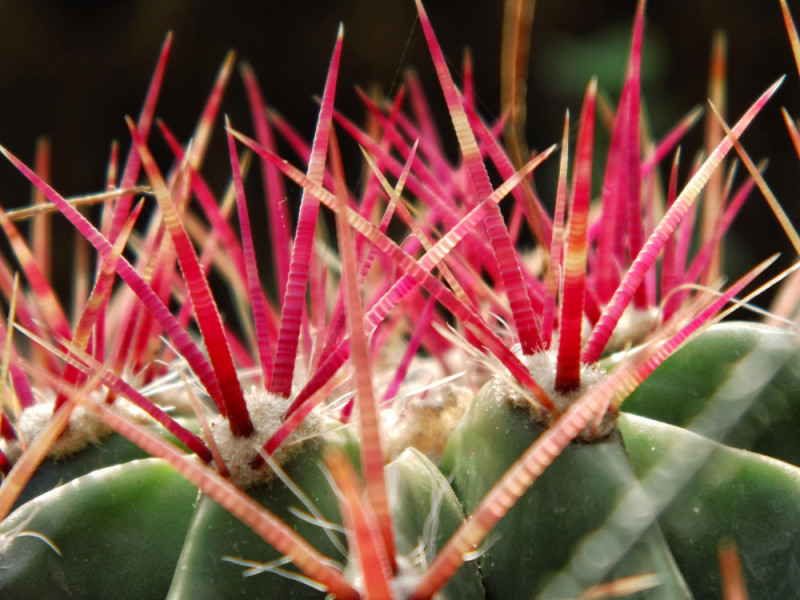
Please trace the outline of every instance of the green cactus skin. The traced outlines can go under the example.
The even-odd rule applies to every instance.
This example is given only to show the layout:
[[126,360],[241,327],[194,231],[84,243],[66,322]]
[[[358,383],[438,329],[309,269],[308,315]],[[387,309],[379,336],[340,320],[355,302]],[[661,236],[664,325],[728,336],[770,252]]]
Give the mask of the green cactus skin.
[[[54,483],[61,471],[63,480],[72,480],[25,503],[2,523],[4,535],[24,523],[23,529],[48,537],[61,551],[61,557],[42,540],[21,535],[0,556],[0,597],[5,598],[83,598],[166,598],[193,598],[262,597],[267,589],[269,598],[325,598],[325,594],[303,584],[272,574],[243,578],[244,567],[220,560],[224,555],[265,562],[279,557],[276,551],[229,513],[206,497],[197,497],[197,489],[173,471],[167,463],[156,459],[134,460],[143,451],[121,436],[113,435],[97,445],[93,445],[64,460],[44,463],[44,476],[36,479],[37,492]],[[329,521],[341,524],[336,496],[321,468],[321,442],[312,439],[290,460],[285,472],[306,493]],[[249,493],[329,557],[346,562],[320,528],[290,514],[289,506],[303,508],[300,501],[278,480],[269,485],[252,488]],[[358,464],[358,444],[346,429],[326,432],[324,439],[343,448],[354,464]],[[104,462],[119,463],[102,469]]]
[[[413,448],[408,448],[386,467],[386,480],[391,503],[396,535],[395,539],[399,555],[409,556],[417,550],[421,542],[425,543],[427,559],[431,559],[456,530],[465,518],[460,502],[447,481],[425,455]],[[481,599],[485,597],[481,579],[476,560],[463,565],[440,593],[441,600],[462,600]]]
[[[274,573],[264,573],[243,578],[243,567],[221,560],[221,556],[232,556],[264,564],[280,558],[279,554],[213,501],[203,497],[199,502],[185,541],[172,586],[168,595],[168,600],[239,597],[273,599],[325,599],[325,593]],[[461,506],[441,472],[419,452],[409,449],[386,467],[396,533],[397,550],[402,555],[412,555],[426,535],[426,526],[432,526],[436,547],[440,547],[464,520]],[[285,468],[286,474],[307,494],[327,520],[340,524],[341,520],[335,494],[321,468],[322,456],[321,446],[309,443]],[[281,483],[276,481],[270,485],[253,488],[249,493],[324,554],[345,565],[348,557],[339,552],[320,527],[299,519],[288,510],[290,506],[300,506],[299,500]],[[442,600],[483,599],[483,589],[477,565],[471,562],[463,567],[442,592]],[[357,459],[352,444],[348,449],[352,459]],[[431,559],[436,548],[427,547]],[[409,584],[413,586],[413,573],[408,575]]]
[[87,447],[73,455],[60,460],[46,459],[37,469],[20,494],[14,506],[15,509],[38,496],[60,485],[73,480],[81,476],[103,468],[149,457],[146,452],[122,436],[113,434],[98,444]]
[[[61,552],[61,557],[41,539],[21,536],[9,541],[0,563],[0,597],[7,598],[98,598],[230,598],[237,597],[279,599],[325,598],[325,593],[272,572],[244,577],[245,567],[221,559],[224,555],[265,564],[281,556],[248,528],[209,498],[197,495],[197,490],[159,459],[143,459],[100,469],[66,483],[28,502],[4,522],[4,535],[19,527],[46,536]],[[398,553],[410,557],[423,546],[429,560],[465,519],[461,505],[441,472],[420,452],[409,448],[386,467]],[[305,492],[326,520],[341,524],[337,497],[321,467],[324,444],[317,440],[306,442],[283,468],[295,485]],[[340,553],[321,528],[290,513],[289,506],[304,509],[299,499],[277,478],[269,484],[255,487],[247,491],[324,554],[345,565],[348,557]],[[439,595],[443,600],[484,599],[483,585],[476,562],[465,564]],[[338,444],[358,465],[358,444],[346,429],[326,434],[326,441]],[[412,587],[416,581],[413,568],[396,585]],[[102,452],[103,445],[83,452]]]
[[44,535],[61,551],[61,557],[41,539],[19,536],[11,539],[0,558],[0,596],[5,600],[80,598],[112,598],[136,600],[147,598],[163,598],[169,586],[197,495],[197,489],[177,474],[167,463],[157,459],[143,459],[98,470],[45,493],[13,513],[2,523],[2,534],[7,535],[18,527]]
[[698,600],[720,598],[722,586],[717,557],[717,545],[724,540],[733,541],[740,557],[750,600],[800,597],[800,469],[781,461],[746,451],[733,449],[679,428],[632,415],[620,417],[620,426],[630,458],[638,476],[643,476],[673,448],[679,448],[688,456],[704,455],[702,466],[659,517],[659,522],[682,572]]
[[[113,433],[100,442],[92,444],[70,456],[59,459],[46,459],[36,470],[21,492],[13,507],[15,509],[32,499],[60,485],[97,470],[131,461],[150,457],[146,452],[121,435]],[[153,427],[152,430],[185,450],[187,449],[171,434],[162,428]],[[191,430],[197,431],[199,426],[194,419],[180,419],[181,423]]]
[[[614,434],[607,440],[591,443],[572,443],[545,471],[492,531],[495,542],[480,559],[488,598],[510,600],[535,598],[565,566],[578,541],[605,521],[615,502],[635,479],[634,474],[618,435]],[[497,393],[498,386],[489,383],[480,391],[450,438],[442,462],[443,470],[452,476],[454,490],[461,500],[468,515],[500,477],[544,431],[526,409],[513,406]],[[631,597],[671,599],[692,597],[657,527],[651,527],[611,570],[605,580],[646,573],[658,573],[662,585]],[[558,586],[548,590],[547,598],[577,597],[585,589],[599,581],[580,581],[581,573],[574,573],[567,588]]]
[[[266,572],[244,577],[245,567],[221,559],[225,556],[265,564],[280,558],[280,554],[234,516],[206,496],[199,501],[185,540],[172,585],[167,596],[170,600],[235,598],[304,599],[323,599],[325,594],[303,583],[287,579],[279,574]],[[325,475],[322,465],[323,442],[310,439],[283,467],[285,473],[310,499],[326,520],[342,525],[336,494]],[[267,484],[250,488],[248,493],[325,555],[343,564],[347,559],[335,546],[320,526],[303,520],[290,512],[290,506],[308,512],[299,499],[280,480],[274,479]],[[342,435],[338,441],[347,436],[347,441],[341,444],[354,463],[358,464],[357,444],[348,436]],[[286,565],[286,570],[292,570],[292,565]]]
[[670,357],[633,392],[623,405],[624,411],[682,427],[690,426],[693,419],[704,410],[708,399],[741,368],[742,360],[756,351],[764,362],[778,371],[767,383],[736,399],[737,406],[729,407],[734,411],[746,407],[746,411],[719,441],[733,447],[746,449],[800,466],[800,446],[797,442],[800,429],[800,351],[797,336],[789,332],[755,323],[728,322],[716,325],[701,333]]

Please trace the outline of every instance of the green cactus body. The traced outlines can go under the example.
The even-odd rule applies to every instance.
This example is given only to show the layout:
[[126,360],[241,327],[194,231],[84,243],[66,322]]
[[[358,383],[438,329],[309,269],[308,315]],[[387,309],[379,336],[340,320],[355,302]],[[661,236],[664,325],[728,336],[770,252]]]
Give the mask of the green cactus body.
[[[50,490],[84,475],[103,468],[149,457],[147,453],[125,437],[115,433],[111,433],[100,440],[89,443],[86,447],[70,455],[58,458],[48,457],[37,469],[18,497],[14,505],[14,509]],[[177,439],[162,429],[153,427],[152,430],[182,447]],[[193,420],[184,419],[180,421],[190,429],[197,430],[197,423]]]
[[[573,443],[558,457],[492,531],[494,539],[480,559],[489,598],[517,599],[536,597],[567,564],[584,535],[603,524],[615,503],[635,478],[618,434],[614,433],[607,439],[589,443]],[[480,391],[451,437],[443,461],[443,469],[453,477],[453,486],[468,513],[473,510],[498,479],[541,434],[545,429],[533,420],[527,409],[511,405],[498,391],[503,387],[491,382]],[[633,546],[616,565],[608,565],[607,580],[646,573],[659,573],[661,585],[637,597],[678,599],[691,596],[658,529],[652,526]],[[576,597],[584,589],[600,581],[581,581],[582,573],[575,572],[571,580],[548,590],[547,598]],[[602,562],[604,549],[600,547],[598,559]]]
[[[461,524],[465,518],[460,502],[442,473],[420,452],[413,448],[408,448],[386,467],[387,486],[392,504],[392,512],[395,526],[398,554],[413,558],[417,568],[421,567],[430,562],[438,551]],[[485,598],[483,586],[477,563],[472,561],[462,566],[440,593],[442,600],[467,600]]]
[[[269,598],[323,598],[325,594],[305,584],[274,574],[244,577],[245,567],[223,560],[224,555],[263,564],[281,557],[276,551],[233,516],[206,496],[197,497],[197,489],[176,473],[167,463],[157,459],[134,460],[145,452],[125,438],[115,433],[60,460],[47,459],[25,490],[26,498],[34,495],[3,522],[4,545],[0,583],[0,598],[64,597],[103,598],[164,598],[168,592],[171,598],[216,598],[243,595],[255,598],[269,590]],[[339,427],[305,442],[286,460],[285,473],[319,510],[324,520],[341,524],[336,496],[321,467],[321,450],[331,442],[344,449],[354,463],[358,465],[358,445],[348,429]],[[290,507],[306,508],[288,487],[273,476],[269,484],[253,487],[249,493],[326,555],[344,564],[346,556],[329,540],[322,527],[292,514]],[[13,535],[20,528],[45,536],[61,551],[61,556],[40,538]]]
[[[261,598],[325,598],[325,593],[303,581],[294,580],[284,575],[285,571],[297,573],[291,566],[276,572],[258,572],[258,567],[280,560],[282,556],[245,525],[211,499],[204,496],[199,500],[183,545],[172,585],[167,597],[173,600],[234,597]],[[356,465],[358,458],[358,449],[351,437],[340,431],[336,440],[308,440],[283,466],[285,474],[316,508],[324,521],[342,526],[336,494],[324,473],[322,454],[327,443],[336,443],[347,450]],[[327,533],[321,524],[309,522],[293,513],[293,506],[307,514],[309,510],[289,487],[275,477],[267,483],[249,488],[249,494],[326,556],[343,565],[346,561],[344,536],[335,531]],[[246,576],[247,567],[232,561],[245,561],[256,569]],[[342,539],[337,546],[328,535]]]
[[[116,598],[136,600],[165,597],[193,510],[198,490],[181,477],[166,463],[158,459],[144,459],[98,470],[56,488],[27,503],[6,519],[2,525],[3,544],[2,567],[0,571],[0,597],[9,600],[39,598]],[[22,530],[44,535],[60,550],[60,555],[42,540],[35,537],[16,535]]]
[[147,453],[121,435],[111,435],[99,445],[92,445],[71,456],[60,460],[48,459],[41,464],[20,494],[15,504],[16,508],[62,484],[66,483],[88,473],[111,466],[148,457]]
[[[259,567],[280,560],[281,556],[245,526],[209,498],[203,497],[199,502],[187,534],[168,599],[248,597],[253,598],[324,598],[326,594],[306,581],[296,581],[279,572],[257,572]],[[386,467],[388,485],[397,537],[397,548],[403,569],[394,582],[402,598],[404,586],[412,590],[416,579],[415,572],[423,568],[465,518],[461,506],[441,472],[417,450],[408,449]],[[344,567],[348,562],[343,535],[339,545],[333,543],[321,526],[297,517],[289,508],[296,507],[305,510],[296,496],[280,482],[276,481],[269,485],[252,488],[247,492],[294,529],[318,550]],[[292,459],[284,471],[297,487],[305,492],[327,522],[341,524],[336,495],[322,469],[322,446],[311,443]],[[477,565],[470,563],[463,567],[444,589],[441,596],[444,600],[483,598],[483,588]],[[257,574],[245,578],[242,566],[222,557],[246,560]]]
[[[750,599],[795,598],[800,591],[800,469],[781,461],[719,444],[680,428],[632,415],[622,415],[620,425],[628,453],[638,476],[645,478],[659,467],[671,478],[691,477],[679,486],[679,492],[659,516],[659,523],[681,569],[697,599],[719,598],[722,585],[717,558],[718,545],[724,541],[732,541],[739,552]],[[666,455],[676,450],[676,469],[664,469]],[[690,471],[696,465],[696,474]]]
[[[109,594],[122,598],[326,598],[325,590],[305,579],[272,548],[250,529],[208,497],[201,494],[160,459],[134,460],[85,474],[24,504],[3,523],[4,544],[0,591],[2,598],[63,597],[106,598]],[[464,520],[461,504],[441,473],[422,453],[410,448],[386,467],[401,572],[394,583],[402,597],[413,588],[419,571],[423,570],[438,550]],[[353,464],[359,464],[358,444],[347,428],[326,432],[322,439],[308,440],[287,461],[282,470],[318,512],[311,519],[299,517],[294,508],[309,514],[311,510],[277,476],[268,483],[249,488],[247,493],[343,569],[350,562],[344,535],[335,528],[342,526],[337,496],[321,462],[325,447],[332,443],[344,449]],[[440,593],[443,599],[483,599],[483,586],[476,562],[467,563]],[[104,444],[81,451],[74,459],[80,467],[86,462],[85,453],[105,452]],[[41,538],[14,534],[23,529],[45,537],[54,547]],[[76,467],[68,459],[59,463],[71,474]],[[127,454],[113,454],[119,460],[129,460]],[[106,441],[116,448],[114,435]]]
[[[682,427],[691,427],[691,423],[706,407],[707,402],[726,381],[741,374],[742,364],[749,355],[757,352],[765,364],[774,368],[774,375],[767,381],[738,396],[734,404],[729,405],[729,411],[745,410],[742,415],[722,436],[720,441],[732,447],[748,449],[800,466],[800,446],[796,443],[800,428],[800,356],[796,334],[759,324],[727,322],[716,325],[701,333],[669,358],[628,397],[623,407],[625,411]],[[745,392],[749,378],[744,374],[741,389]]]

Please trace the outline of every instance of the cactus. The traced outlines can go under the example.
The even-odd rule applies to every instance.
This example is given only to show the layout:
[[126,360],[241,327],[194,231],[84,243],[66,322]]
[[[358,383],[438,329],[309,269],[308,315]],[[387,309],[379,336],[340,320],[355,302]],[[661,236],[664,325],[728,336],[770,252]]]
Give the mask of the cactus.
[[[0,212],[25,282],[20,286],[4,263],[0,283],[9,305],[2,368],[3,396],[0,511],[0,594],[4,598],[404,598],[711,598],[748,589],[752,598],[791,597],[800,587],[792,566],[800,554],[800,469],[794,435],[800,377],[795,331],[738,322],[712,325],[744,289],[773,264],[769,259],[720,292],[699,286],[713,276],[724,231],[753,186],[764,182],[737,141],[781,83],[771,85],[722,137],[679,193],[677,156],[665,194],[668,209],[656,224],[655,165],[672,150],[697,117],[693,113],[653,147],[659,160],[644,159],[639,67],[646,3],[638,2],[624,89],[613,118],[598,213],[591,212],[597,80],[588,83],[572,152],[566,115],[554,215],[549,216],[531,183],[531,174],[556,148],[528,158],[518,133],[524,124],[516,62],[525,56],[526,20],[509,11],[506,87],[512,109],[504,148],[499,139],[500,123],[486,123],[477,112],[467,62],[462,90],[454,83],[423,6],[416,6],[462,155],[457,167],[445,160],[427,103],[413,74],[397,97],[383,102],[364,96],[370,122],[363,129],[334,110],[343,31],[337,35],[311,146],[265,104],[253,70],[243,67],[255,139],[224,123],[232,175],[228,192],[216,199],[200,170],[234,61],[226,57],[192,140],[183,147],[163,122],[158,126],[176,161],[165,175],[149,150],[154,109],[172,38],[165,42],[139,120],[127,119],[133,148],[120,174],[116,150],[109,161],[107,192],[88,199],[105,205],[98,227],[6,148],[0,150],[46,200],[41,205],[59,210],[98,253],[93,285],[71,323],[41,266],[46,258],[29,249],[15,223],[28,213]],[[734,147],[749,166],[748,180],[715,199],[725,212],[690,256],[695,200]],[[261,165],[273,243],[274,281],[265,281],[258,266],[244,185],[253,159]],[[336,130],[345,132],[362,146],[368,169],[359,195],[347,188]],[[238,322],[223,319],[210,270],[228,283]],[[284,177],[302,188],[294,236],[290,238]],[[305,173],[274,153],[276,132],[308,163]],[[538,241],[534,252],[519,240],[525,226]],[[321,214],[333,214],[336,231],[328,236]],[[507,219],[497,205],[508,195],[513,202]],[[147,202],[158,204],[146,223],[140,221]],[[492,186],[487,164],[504,180]],[[412,115],[402,110],[406,88]],[[263,291],[274,285],[278,302]],[[235,209],[239,232],[229,223]]]

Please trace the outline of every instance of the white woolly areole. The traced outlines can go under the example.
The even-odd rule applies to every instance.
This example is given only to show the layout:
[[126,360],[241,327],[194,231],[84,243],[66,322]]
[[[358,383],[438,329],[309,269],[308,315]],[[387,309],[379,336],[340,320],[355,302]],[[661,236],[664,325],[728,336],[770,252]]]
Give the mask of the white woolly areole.
[[[251,463],[258,452],[283,423],[283,418],[293,399],[252,388],[245,394],[247,409],[254,426],[254,433],[246,437],[234,436],[230,430],[228,421],[221,416],[217,416],[208,421],[214,441],[218,447],[231,476],[232,482],[243,489],[267,482],[273,478],[274,474],[268,466],[253,470]],[[317,411],[312,411],[288,437],[272,457],[278,464],[282,464],[298,451],[303,441],[320,436],[323,430],[322,419]]]
[[[76,407],[71,414],[68,426],[51,447],[47,455],[49,459],[60,460],[92,444],[97,443],[111,434],[112,430],[104,424],[92,413],[81,407]],[[54,400],[35,404],[23,410],[16,421],[15,428],[17,435],[23,439],[26,446],[30,446],[44,429],[49,425],[53,417]],[[22,448],[18,440],[10,441],[3,440],[2,449],[11,462],[15,461],[22,455]]]
[[[565,393],[557,391],[555,386],[557,357],[557,349],[552,349],[531,355],[523,355],[519,357],[526,366],[535,382],[546,392],[560,412],[564,412],[606,375],[606,371],[595,364],[581,364],[580,375],[580,387]],[[553,417],[535,402],[528,393],[516,386],[509,384],[507,379],[495,376],[488,385],[492,386],[490,393],[506,399],[513,405],[528,409],[536,420],[546,426],[552,425]],[[616,415],[607,412],[599,424],[591,423],[578,435],[582,440],[590,441],[607,437],[615,429]]]
[[[68,426],[53,444],[46,457],[52,460],[61,460],[93,444],[98,444],[113,433],[112,429],[105,425],[95,414],[80,406],[76,406],[71,413]],[[14,423],[15,430],[25,443],[29,447],[52,420],[54,408],[54,399],[44,400],[24,409]],[[151,424],[155,422],[143,410],[124,398],[118,398],[111,407],[132,421],[142,424]],[[0,440],[0,448],[13,463],[22,455],[22,447],[18,441]],[[95,401],[101,401],[104,395],[93,394]]]

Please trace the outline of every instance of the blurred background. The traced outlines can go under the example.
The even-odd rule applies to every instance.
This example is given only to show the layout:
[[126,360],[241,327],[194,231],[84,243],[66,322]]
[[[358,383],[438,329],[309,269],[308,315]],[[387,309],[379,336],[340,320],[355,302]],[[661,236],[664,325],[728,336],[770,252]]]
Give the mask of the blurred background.
[[[27,162],[32,162],[37,137],[47,134],[52,144],[52,183],[64,196],[101,190],[111,141],[117,139],[127,153],[128,135],[122,116],[137,115],[165,32],[175,32],[157,113],[185,142],[192,130],[217,70],[228,49],[253,65],[268,101],[310,139],[316,116],[315,95],[320,94],[339,22],[345,23],[345,35],[337,107],[355,120],[364,114],[353,86],[377,86],[387,94],[396,92],[404,71],[413,66],[423,78],[455,157],[455,144],[412,0],[297,0],[293,1],[205,0],[26,1],[0,0],[0,142]],[[779,112],[781,105],[800,117],[800,82],[782,21],[778,0],[650,0],[647,6],[643,74],[645,104],[654,134],[659,137],[693,107],[706,103],[710,46],[715,31],[725,31],[728,41],[728,119],[731,123],[775,78],[788,73],[787,81],[742,141],[755,160],[770,158],[766,179],[795,221],[800,223],[800,207],[796,207],[800,167]],[[617,101],[628,51],[636,0],[538,0],[534,19],[528,106],[528,141],[532,148],[543,148],[559,140],[565,107],[576,115],[588,78],[597,73],[601,90]],[[426,7],[453,71],[459,72],[464,48],[471,48],[481,111],[489,118],[499,116],[499,66],[503,0],[427,0]],[[760,195],[755,192],[738,220],[732,240],[738,262],[750,265],[775,251],[792,252]],[[4,162],[0,164],[0,202],[5,209],[30,203],[30,189],[23,178]],[[205,171],[216,192],[224,189],[230,173],[220,126],[216,132]],[[233,77],[223,107],[236,128],[251,130],[241,79]],[[702,124],[683,142],[685,166],[702,146]],[[543,197],[549,202],[556,164],[536,178]],[[156,132],[151,145],[166,161],[167,153]],[[800,20],[800,1],[788,2]]]

